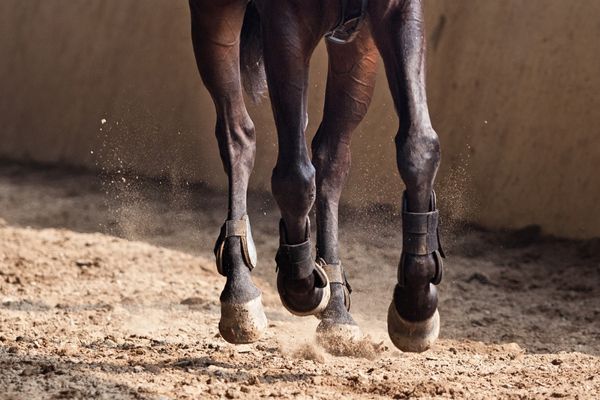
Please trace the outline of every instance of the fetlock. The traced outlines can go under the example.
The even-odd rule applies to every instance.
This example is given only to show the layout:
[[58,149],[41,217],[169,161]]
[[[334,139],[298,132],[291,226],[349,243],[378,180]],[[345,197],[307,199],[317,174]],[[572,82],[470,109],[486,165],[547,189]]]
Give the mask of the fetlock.
[[318,317],[323,321],[328,321],[337,324],[356,324],[349,311],[346,304],[345,295],[343,286],[337,283],[330,283],[331,295],[329,303],[323,312]]
[[234,344],[251,343],[259,339],[266,329],[268,324],[262,305],[261,292],[253,283],[251,277],[251,271],[256,265],[256,253],[250,230],[249,219],[245,216],[241,220],[225,222],[215,246],[215,253],[218,272],[227,278],[225,286],[220,296],[221,310],[221,317],[219,323],[219,331],[222,337],[227,341]]
[[423,213],[408,212],[406,193],[403,200],[403,248],[401,257],[398,267],[398,283],[394,290],[393,300],[388,310],[388,332],[394,345],[404,351],[422,352],[431,347],[439,335],[440,323],[439,313],[437,309],[438,299],[436,286],[441,282],[443,274],[443,251],[440,244],[438,229],[439,221],[439,213],[436,207],[435,193],[432,192],[429,212]]
[[226,241],[223,253],[223,259],[222,270],[227,279],[223,290],[220,297],[221,302],[229,302],[242,303],[258,297],[261,292],[254,284],[251,277],[251,272],[244,261],[241,252],[241,244],[239,238],[229,238]]
[[[227,220],[222,226],[214,247],[214,252],[218,271],[222,276],[227,276],[227,272],[224,265],[224,257],[231,255],[240,257],[232,259],[232,267],[240,264],[240,260],[251,271],[257,266],[257,257],[256,248],[253,239],[248,215],[244,215],[240,220]],[[230,249],[229,254],[225,254],[226,246],[231,238],[238,238],[236,242],[238,245],[237,249]]]
[[277,272],[277,287],[280,298],[285,308],[292,313],[299,316],[312,315],[322,312],[327,305],[330,295],[329,282],[325,273],[321,267],[314,262],[311,255],[312,246],[309,235],[310,229],[307,221],[305,233],[305,241],[298,244],[288,244],[285,227],[283,219],[280,223],[280,245],[276,256]]
[[394,291],[394,303],[400,315],[408,320],[421,321],[428,319],[433,315],[437,307],[437,292],[435,285],[440,284],[443,274],[443,250],[440,243],[439,232],[439,212],[436,206],[435,192],[431,192],[430,211],[425,213],[408,212],[406,193],[403,197],[403,246],[401,258],[398,267],[398,283]]
[[257,263],[256,252],[252,236],[248,217],[244,215],[243,219],[226,221],[222,226],[220,234],[216,242],[214,250],[218,272],[227,278],[225,286],[221,295],[221,302],[227,302],[242,303],[256,298],[260,295],[260,291],[253,283],[251,277],[251,272]]
[[341,263],[333,264],[328,264],[322,259],[318,259],[317,262],[327,274],[329,280],[330,280],[331,296],[329,303],[323,312],[318,316],[321,320],[317,328],[317,339],[320,344],[330,351],[335,352],[339,345],[348,341],[360,340],[362,337],[362,332],[349,312],[351,303],[350,300],[351,289],[343,269]]

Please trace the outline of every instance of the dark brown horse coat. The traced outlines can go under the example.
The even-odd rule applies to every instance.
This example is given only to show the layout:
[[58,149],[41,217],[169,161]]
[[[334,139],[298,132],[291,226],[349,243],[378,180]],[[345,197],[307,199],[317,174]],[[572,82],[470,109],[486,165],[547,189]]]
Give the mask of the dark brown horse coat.
[[[400,125],[396,133],[397,166],[406,187],[403,203],[403,228],[404,240],[396,287],[388,315],[388,328],[393,342],[403,350],[422,351],[435,341],[439,330],[436,285],[440,281],[442,268],[437,231],[438,218],[432,186],[440,161],[440,144],[429,117],[425,86],[425,43],[421,0],[252,0],[190,0],[193,44],[200,74],[214,101],[217,116],[216,131],[221,156],[229,181],[229,200],[227,220],[217,243],[217,261],[227,281],[221,297],[222,311],[220,330],[226,340],[236,343],[255,341],[267,326],[260,302],[260,292],[252,282],[250,273],[254,265],[249,260],[252,244],[246,206],[246,194],[255,156],[255,128],[245,106],[242,87],[257,99],[267,83],[277,130],[279,150],[272,177],[272,192],[281,211],[280,246],[276,259],[278,267],[278,288],[283,305],[296,315],[317,315],[322,319],[318,331],[321,337],[335,335],[350,339],[361,334],[349,311],[349,286],[341,265],[338,244],[338,205],[350,165],[350,141],[352,133],[365,116],[372,97],[379,53],[383,60]],[[326,35],[331,36],[327,43],[329,66],[323,119],[312,143],[312,160],[306,144],[308,75],[310,58],[316,46]],[[308,213],[314,204],[317,212],[316,263],[312,255]]]

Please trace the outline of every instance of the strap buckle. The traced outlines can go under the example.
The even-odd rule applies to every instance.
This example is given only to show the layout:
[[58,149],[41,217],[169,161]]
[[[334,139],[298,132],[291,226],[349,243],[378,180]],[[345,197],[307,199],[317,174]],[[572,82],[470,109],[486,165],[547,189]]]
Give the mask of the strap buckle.
[[362,21],[364,17],[362,15],[359,17],[353,18],[338,26],[331,31],[326,34],[325,37],[329,42],[340,45],[346,44],[351,42],[355,39],[359,32]]
[[326,34],[325,37],[330,43],[341,45],[352,42],[356,38],[365,19],[368,0],[362,0],[360,12],[357,16],[347,16],[347,6],[348,0],[342,0],[341,9],[342,7],[341,17],[338,25],[334,27],[334,29]]

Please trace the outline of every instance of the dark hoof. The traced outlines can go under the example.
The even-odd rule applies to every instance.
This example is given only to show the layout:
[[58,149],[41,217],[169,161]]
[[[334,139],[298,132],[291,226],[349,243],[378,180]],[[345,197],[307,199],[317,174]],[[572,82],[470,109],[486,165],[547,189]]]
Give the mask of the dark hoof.
[[437,309],[432,317],[424,321],[414,322],[408,321],[400,316],[393,301],[388,310],[388,316],[387,320],[388,326],[388,333],[393,344],[399,349],[405,352],[423,352],[429,349],[435,342],[439,336],[440,326],[440,317]]
[[222,337],[228,342],[234,344],[245,344],[255,342],[260,338],[267,328],[267,319],[264,313],[260,294],[257,298],[243,303],[221,302],[221,318],[219,324],[219,331]]

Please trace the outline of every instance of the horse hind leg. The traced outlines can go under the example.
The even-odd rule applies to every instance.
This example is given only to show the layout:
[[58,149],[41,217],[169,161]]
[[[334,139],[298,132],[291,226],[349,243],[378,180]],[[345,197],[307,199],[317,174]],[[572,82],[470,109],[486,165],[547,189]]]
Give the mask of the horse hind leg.
[[253,123],[248,114],[243,100],[239,69],[240,34],[247,4],[245,0],[221,2],[210,0],[190,0],[193,45],[200,74],[215,103],[217,118],[215,131],[224,168],[228,178],[229,191],[227,220],[222,229],[215,248],[219,272],[228,278],[220,297],[221,305],[220,333],[226,341],[237,344],[257,341],[266,328],[267,322],[262,306],[260,290],[253,284],[250,273],[256,262],[254,245],[247,216],[246,200],[249,177],[253,168],[255,153],[255,132]]
[[321,321],[317,329],[317,340],[327,348],[331,345],[335,348],[340,341],[358,339],[363,335],[349,312],[350,306],[350,288],[340,261],[338,242],[338,210],[341,193],[347,178],[351,160],[350,147],[351,134],[366,115],[373,93],[377,66],[378,54],[370,34],[369,29],[365,26],[354,41],[346,45],[328,44],[329,66],[325,104],[322,122],[312,143],[313,163],[316,169],[317,259],[327,273],[330,281],[331,297],[328,306],[320,316]]
[[427,104],[425,88],[425,46],[422,5],[420,0],[407,0],[391,6],[385,2],[372,2],[369,13],[372,22],[374,37],[384,61],[391,91],[400,120],[400,126],[396,137],[397,159],[398,169],[406,187],[403,203],[403,249],[398,271],[399,282],[396,286],[388,314],[388,331],[393,343],[403,351],[424,351],[434,343],[439,334],[440,320],[437,305],[438,298],[435,284],[440,283],[442,266],[437,231],[438,217],[433,190],[433,184],[440,161],[440,147],[438,137],[431,125]]

